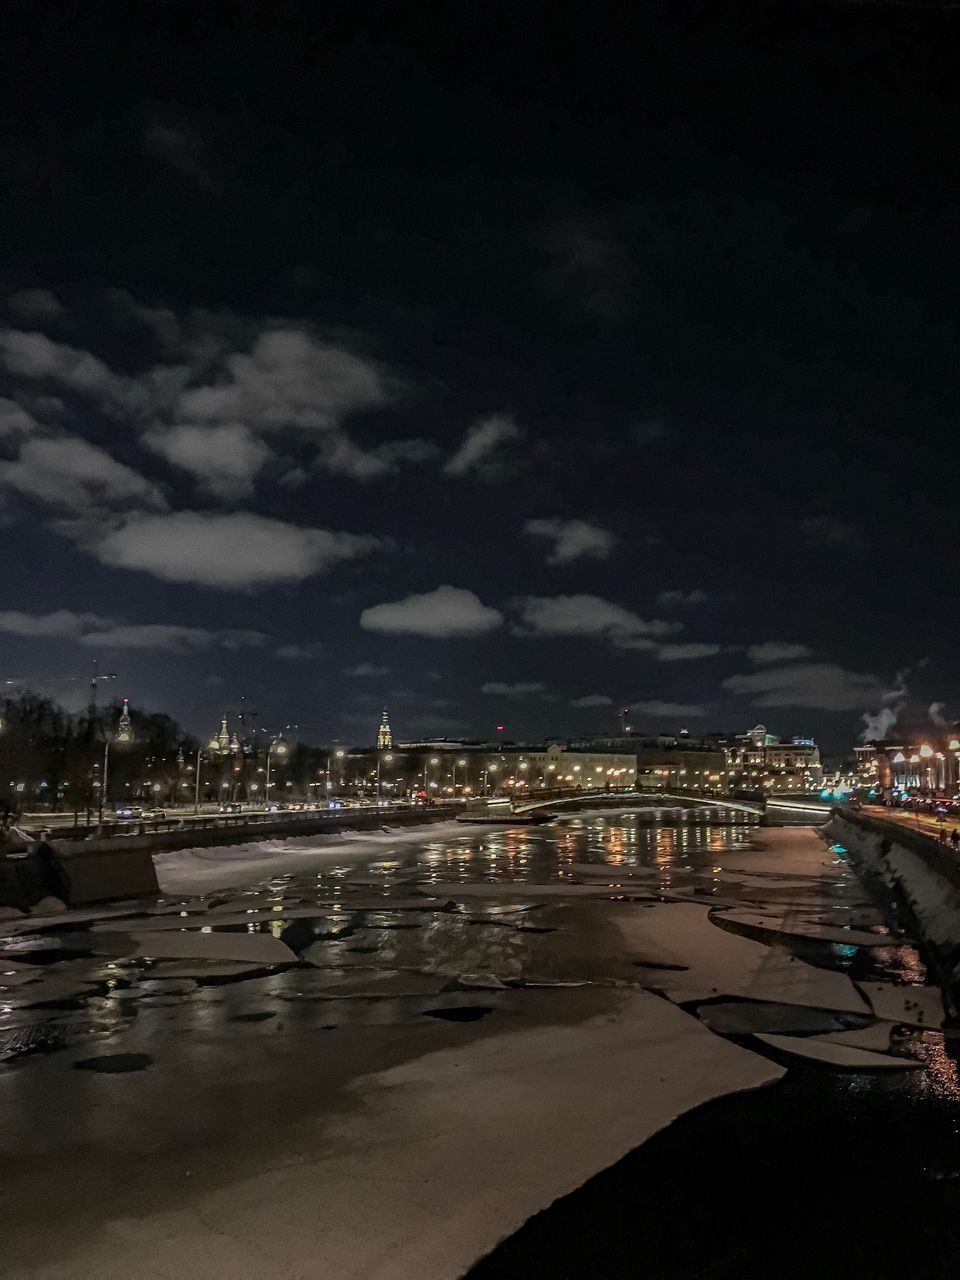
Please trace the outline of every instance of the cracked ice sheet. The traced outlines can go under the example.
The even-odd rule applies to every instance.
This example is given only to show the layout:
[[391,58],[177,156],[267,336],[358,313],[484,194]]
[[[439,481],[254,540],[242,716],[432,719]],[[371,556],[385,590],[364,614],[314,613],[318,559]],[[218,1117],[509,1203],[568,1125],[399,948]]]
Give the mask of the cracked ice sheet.
[[612,918],[631,954],[641,955],[652,946],[671,952],[688,970],[678,972],[637,969],[638,982],[677,998],[682,991],[684,1000],[721,994],[822,1009],[867,1013],[869,1008],[846,974],[810,966],[788,954],[721,929],[708,918],[709,907],[692,904],[664,903],[632,913],[617,912]]
[[610,1165],[679,1116],[710,1099],[778,1080],[785,1072],[770,1060],[714,1036],[682,1011],[647,993],[629,992],[610,1004],[609,993],[589,1005],[596,1013],[575,1024],[539,1025],[480,1037],[356,1079],[347,1091],[348,1108],[327,1113],[311,1160],[292,1165],[283,1161],[243,1180],[198,1193],[181,1207],[130,1217],[109,1218],[109,1204],[91,1227],[92,1235],[66,1240],[59,1258],[6,1276],[13,1280],[70,1280],[93,1275],[99,1280],[157,1280],[196,1273],[250,1280],[268,1275],[336,1277],[340,1280],[453,1280],[534,1214]]
[[909,945],[906,940],[893,935],[821,924],[807,923],[798,918],[791,918],[765,913],[756,913],[735,909],[718,913],[720,919],[790,937],[796,937],[854,946],[879,947],[893,947]]
[[[718,1001],[700,1005],[696,1011],[698,1017],[709,1029],[721,1035],[741,1035],[764,1032],[771,1033],[821,1033],[825,1036],[844,1035],[850,1024],[858,1021],[857,1016],[829,1011],[762,1001],[736,1001]],[[859,1047],[889,1047],[889,1033],[886,1045],[862,1045]]]

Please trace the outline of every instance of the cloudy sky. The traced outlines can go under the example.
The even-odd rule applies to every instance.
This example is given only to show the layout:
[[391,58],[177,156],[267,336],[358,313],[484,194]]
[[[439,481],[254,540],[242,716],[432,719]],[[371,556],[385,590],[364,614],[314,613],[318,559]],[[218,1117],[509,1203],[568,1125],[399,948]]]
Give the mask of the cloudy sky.
[[30,678],[62,696],[95,657],[137,705],[169,711],[200,732],[243,697],[267,728],[296,722],[312,738],[365,740],[386,701],[398,734],[507,732],[520,736],[609,729],[623,705],[642,728],[740,729],[761,720],[782,733],[817,733],[836,751],[870,727],[960,716],[956,639],[958,221],[953,156],[960,126],[955,69],[960,16],[955,6],[822,2],[769,7],[684,3],[609,7],[421,6],[291,4],[4,6],[0,47],[8,126],[0,147],[0,678]]

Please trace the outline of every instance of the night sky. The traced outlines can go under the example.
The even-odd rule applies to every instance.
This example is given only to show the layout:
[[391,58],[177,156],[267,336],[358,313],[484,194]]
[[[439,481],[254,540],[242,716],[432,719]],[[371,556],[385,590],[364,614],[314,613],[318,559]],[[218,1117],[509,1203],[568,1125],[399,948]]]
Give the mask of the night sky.
[[4,129],[0,167],[0,678],[25,678],[70,703],[79,688],[57,680],[99,661],[133,702],[205,733],[243,696],[267,729],[294,723],[312,740],[370,741],[385,702],[397,735],[535,736],[612,730],[624,705],[637,729],[742,730],[760,721],[784,735],[816,733],[835,752],[873,730],[960,716],[957,665],[958,394],[960,6],[910,3],[604,4],[19,3],[6,0],[0,18]]

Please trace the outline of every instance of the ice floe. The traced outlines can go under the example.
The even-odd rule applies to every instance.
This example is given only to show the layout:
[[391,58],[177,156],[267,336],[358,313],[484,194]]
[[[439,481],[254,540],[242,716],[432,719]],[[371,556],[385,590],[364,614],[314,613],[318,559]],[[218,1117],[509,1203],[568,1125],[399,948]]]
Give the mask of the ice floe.
[[719,928],[709,918],[708,907],[691,904],[662,903],[646,910],[614,913],[612,918],[631,956],[641,956],[652,946],[668,951],[687,967],[686,971],[648,970],[643,984],[667,992],[699,992],[701,996],[721,994],[851,1012],[867,1012],[867,1005],[845,973],[810,966],[792,956]]
[[854,946],[879,947],[901,946],[905,944],[905,940],[890,934],[847,928],[840,925],[832,925],[809,923],[794,916],[789,917],[766,913],[753,912],[737,909],[720,912],[720,918],[726,921],[787,936],[818,940],[830,943]]
[[696,1011],[701,1021],[712,1030],[723,1035],[743,1035],[761,1032],[784,1033],[818,1033],[832,1035],[845,1035],[851,1021],[856,1021],[858,1016],[826,1010],[766,1001],[739,1000],[735,1001],[718,1001],[700,1005]]
[[771,1047],[798,1057],[840,1067],[864,1070],[889,1070],[922,1068],[923,1063],[915,1059],[874,1052],[847,1044],[828,1041],[819,1038],[759,1033],[754,1038]]
[[937,987],[892,984],[872,981],[862,981],[857,984],[870,1003],[875,1014],[879,1018],[918,1027],[937,1029],[943,1025],[944,1009],[940,991]]
[[818,1035],[812,1038],[835,1044],[880,1052],[889,1050],[894,1027],[891,1022],[879,1021],[861,1028],[839,1031],[834,1031]]
[[296,962],[297,957],[285,944],[271,934],[238,932],[207,933],[194,929],[171,932],[149,932],[141,934],[131,931],[130,938],[138,955],[145,957],[246,961],[265,965],[288,964]]

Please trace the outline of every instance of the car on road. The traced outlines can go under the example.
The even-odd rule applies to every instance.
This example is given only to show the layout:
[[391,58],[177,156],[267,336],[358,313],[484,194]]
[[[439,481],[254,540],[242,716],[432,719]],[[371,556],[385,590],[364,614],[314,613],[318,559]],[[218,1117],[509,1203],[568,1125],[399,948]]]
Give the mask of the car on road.
[[115,814],[116,818],[129,819],[140,819],[143,815],[143,810],[140,806],[129,804],[121,804],[116,807]]
[[218,812],[222,814],[240,813],[242,810],[242,806],[240,802],[225,802],[219,805]]
[[271,801],[264,806],[265,812],[277,812],[286,811],[291,807],[282,802]]
[[159,807],[151,807],[144,810],[142,815],[145,819],[154,820],[166,820],[166,811]]

